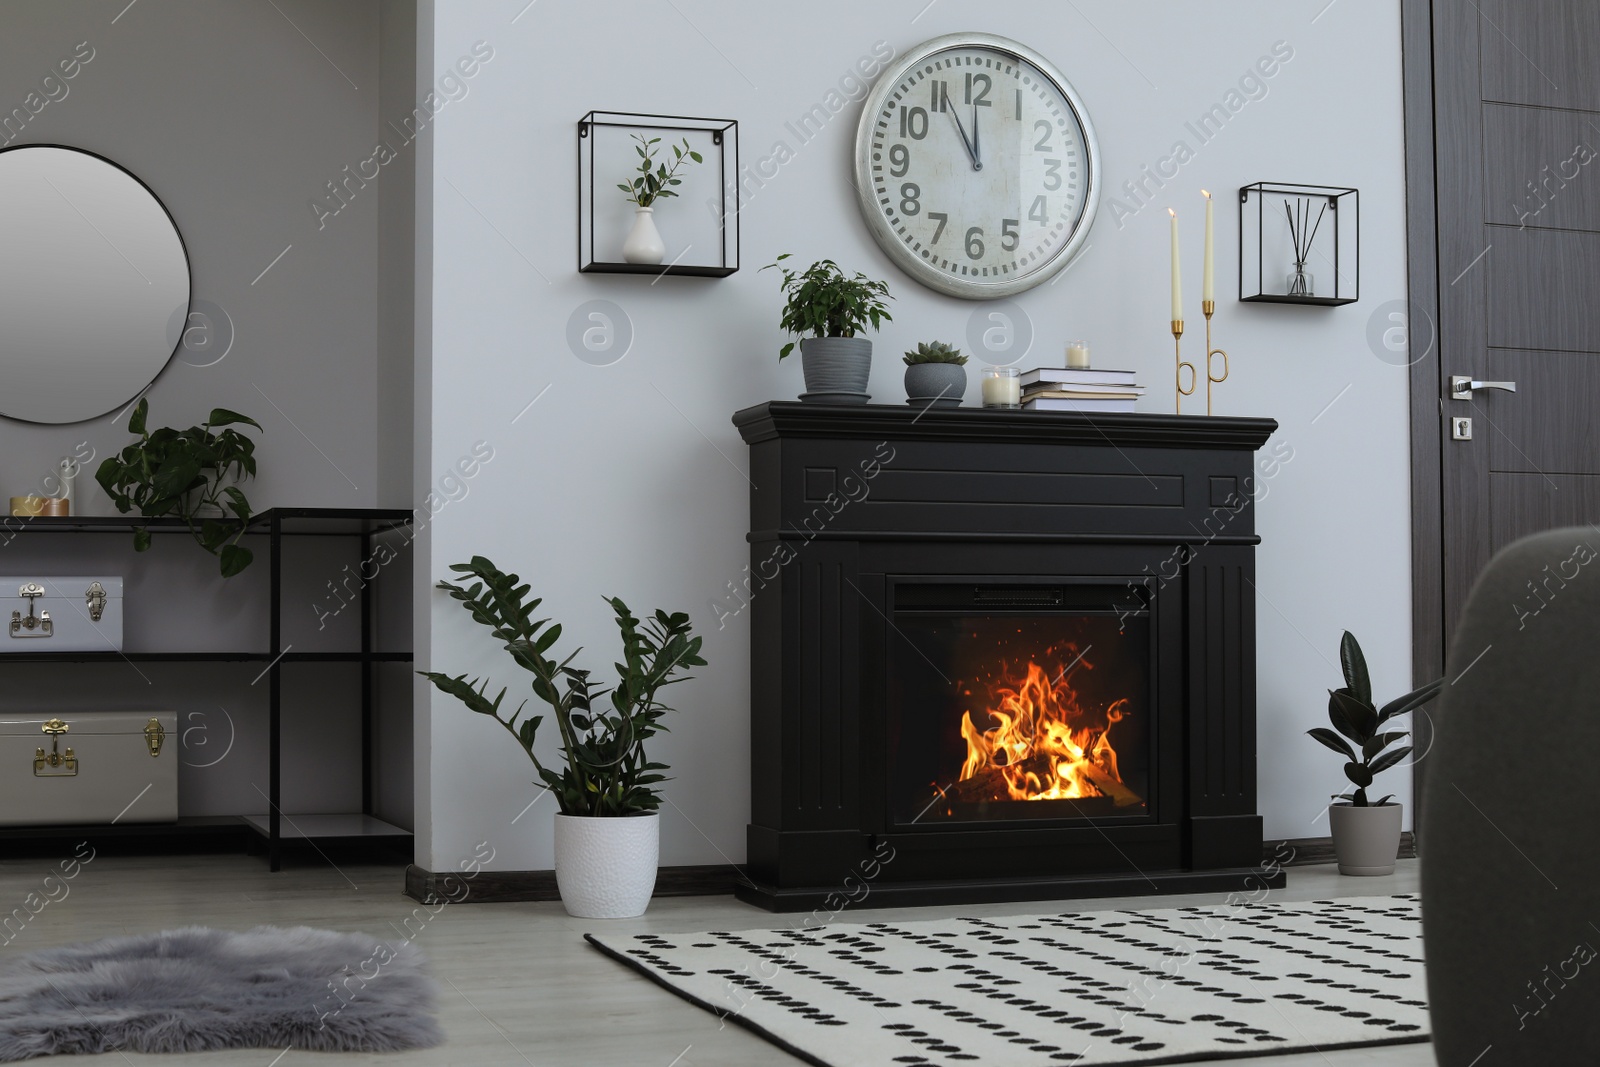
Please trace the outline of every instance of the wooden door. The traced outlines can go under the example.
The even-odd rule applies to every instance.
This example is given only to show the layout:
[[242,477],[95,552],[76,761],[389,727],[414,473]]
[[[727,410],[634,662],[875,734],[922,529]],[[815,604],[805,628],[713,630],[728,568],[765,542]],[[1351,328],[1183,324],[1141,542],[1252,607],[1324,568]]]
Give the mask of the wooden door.
[[[1443,605],[1447,643],[1474,580],[1494,552],[1521,536],[1551,527],[1590,524],[1600,518],[1600,320],[1600,63],[1600,4],[1592,0],[1436,0],[1433,6],[1438,261],[1440,445],[1442,455]],[[1486,388],[1460,394],[1450,384],[1457,375],[1484,382],[1515,383],[1515,392]],[[1530,599],[1520,609],[1537,610],[1540,575],[1530,575]],[[1469,440],[1455,427],[1457,418],[1471,419]]]

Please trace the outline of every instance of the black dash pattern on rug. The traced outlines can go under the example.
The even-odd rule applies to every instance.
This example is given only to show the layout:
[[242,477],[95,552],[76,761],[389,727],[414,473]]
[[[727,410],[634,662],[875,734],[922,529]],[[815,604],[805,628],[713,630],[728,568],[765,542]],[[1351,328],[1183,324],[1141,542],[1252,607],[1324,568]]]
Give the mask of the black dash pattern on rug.
[[299,1049],[321,1051],[394,1051],[437,1046],[443,1038],[433,1014],[438,993],[421,954],[412,944],[313,928],[261,926],[243,933],[196,927],[98,941],[0,958],[0,1063],[50,1055],[119,1052],[168,1053],[237,1048]]
[[1418,897],[1405,895],[1304,902],[850,924],[810,915],[780,929],[588,937],[590,944],[699,1006],[739,1023],[819,1067],[1044,1067],[1179,1063],[1415,1042],[1429,1039]]

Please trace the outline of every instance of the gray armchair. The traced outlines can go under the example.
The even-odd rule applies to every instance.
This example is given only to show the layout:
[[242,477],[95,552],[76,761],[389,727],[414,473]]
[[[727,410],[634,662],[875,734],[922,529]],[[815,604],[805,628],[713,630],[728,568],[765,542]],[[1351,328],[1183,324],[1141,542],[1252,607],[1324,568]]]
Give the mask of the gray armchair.
[[1495,556],[1475,585],[1449,652],[1445,689],[1437,706],[1435,743],[1426,755],[1420,839],[1424,941],[1437,1062],[1443,1067],[1592,1064],[1600,1061],[1600,529],[1552,530],[1517,542]]

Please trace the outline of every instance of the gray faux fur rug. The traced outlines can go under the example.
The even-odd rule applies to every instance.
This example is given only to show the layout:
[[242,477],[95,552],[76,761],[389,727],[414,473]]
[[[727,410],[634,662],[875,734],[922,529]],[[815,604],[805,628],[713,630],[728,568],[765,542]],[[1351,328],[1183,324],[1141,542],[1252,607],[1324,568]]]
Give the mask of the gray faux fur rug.
[[424,973],[424,956],[410,943],[390,943],[362,935],[299,927],[261,926],[243,933],[195,927],[50,949],[0,961],[0,1063],[56,1054],[98,1054],[115,1050],[154,1053],[261,1047],[330,1051],[389,1051],[436,1046],[443,1038],[433,1015],[436,987]]

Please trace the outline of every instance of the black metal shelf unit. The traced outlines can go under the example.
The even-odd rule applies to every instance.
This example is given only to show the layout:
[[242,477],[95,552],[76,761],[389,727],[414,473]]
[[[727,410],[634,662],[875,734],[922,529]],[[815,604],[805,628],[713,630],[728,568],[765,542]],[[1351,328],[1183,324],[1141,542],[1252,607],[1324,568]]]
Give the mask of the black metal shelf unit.
[[[361,538],[362,560],[372,557],[374,536],[410,527],[414,517],[409,509],[325,508],[272,508],[252,517],[248,532],[267,537],[269,543],[270,593],[269,647],[265,650],[23,653],[0,656],[0,663],[99,663],[144,662],[264,664],[269,683],[269,812],[262,816],[245,813],[230,818],[181,818],[176,824],[141,824],[125,827],[20,826],[0,828],[0,840],[99,834],[110,836],[184,837],[213,832],[226,824],[260,833],[266,839],[268,863],[274,872],[280,869],[282,840],[410,838],[410,832],[373,817],[372,770],[375,664],[412,661],[412,653],[383,651],[373,648],[371,583],[364,583],[360,595],[360,651],[296,651],[282,642],[283,541],[287,537],[318,536]],[[351,663],[361,667],[362,812],[284,816],[281,804],[281,676],[285,666],[302,663]],[[188,533],[183,519],[86,516],[11,517],[0,523],[8,534],[125,533],[142,525],[155,534]]]
[[[611,112],[592,110],[578,121],[578,263],[580,273],[597,273],[720,278],[734,274],[740,267],[740,183],[737,120]],[[639,264],[597,258],[595,215],[597,200],[597,169],[596,148],[604,130],[652,131],[707,137],[713,150],[717,183],[714,262],[683,262],[698,241],[688,244],[678,258],[664,264]],[[607,174],[599,179],[601,190],[610,193],[619,182],[633,177],[632,173]],[[689,208],[684,214],[691,218],[701,216],[700,207],[691,193],[673,201]],[[714,160],[708,155],[706,164],[709,168]],[[628,152],[631,167],[634,153]]]

